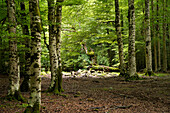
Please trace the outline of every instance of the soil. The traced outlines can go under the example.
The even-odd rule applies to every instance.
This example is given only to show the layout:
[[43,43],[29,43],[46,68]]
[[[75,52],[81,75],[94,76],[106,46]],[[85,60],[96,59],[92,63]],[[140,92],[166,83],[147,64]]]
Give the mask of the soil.
[[[122,77],[114,76],[110,77],[98,77],[94,78],[90,77],[63,77],[63,87],[65,91],[63,92],[63,96],[59,95],[54,95],[51,93],[45,93],[50,83],[50,77],[42,77],[42,104],[41,113],[97,113],[95,112],[102,113],[130,113],[134,112],[145,113],[159,113],[161,112],[166,113],[170,113],[170,76],[158,77],[146,77],[142,80],[125,81]],[[8,84],[9,86],[8,76],[0,75],[0,113],[22,113],[25,109],[28,103],[19,102],[15,100],[11,101],[5,100],[3,97],[7,96]],[[29,92],[22,92],[22,94],[25,98],[29,98]]]

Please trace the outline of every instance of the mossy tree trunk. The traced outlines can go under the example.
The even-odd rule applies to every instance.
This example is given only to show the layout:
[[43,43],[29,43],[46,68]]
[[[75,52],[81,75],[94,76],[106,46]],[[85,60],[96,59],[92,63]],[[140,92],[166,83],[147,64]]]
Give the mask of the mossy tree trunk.
[[48,12],[49,28],[49,50],[50,58],[50,62],[51,68],[50,66],[51,72],[51,81],[50,86],[48,90],[48,91],[52,92],[50,91],[54,91],[55,86],[55,82],[59,83],[58,82],[57,72],[58,64],[57,56],[56,47],[56,28],[55,23],[56,25],[55,10],[55,1],[53,0],[48,0]]
[[166,10],[165,2],[166,4],[165,0],[163,0],[163,71],[166,72],[167,72],[167,55],[166,42],[166,25],[167,27],[166,20],[166,16],[165,18]]
[[128,13],[129,29],[129,40],[128,55],[129,55],[128,58],[128,73],[127,73],[129,77],[135,77],[137,76],[136,71],[136,63],[135,48],[135,13],[134,0],[128,0],[128,4],[129,8]]
[[38,113],[40,112],[41,98],[41,80],[40,76],[41,72],[41,23],[39,7],[39,1],[37,0],[29,0],[29,6],[30,16],[31,36],[32,36],[31,43],[32,41],[31,50],[31,69],[30,84],[30,88],[31,92],[30,93],[30,97],[28,102],[28,106],[25,111],[25,113],[34,113],[32,112]]
[[8,22],[10,23],[9,27],[8,31],[9,30],[10,37],[9,38],[9,49],[10,53],[9,56],[10,62],[9,67],[10,65],[9,69],[10,67],[9,71],[10,69],[9,73],[9,77],[10,87],[8,91],[8,99],[14,99],[21,100],[22,102],[23,98],[22,100],[19,90],[19,86],[20,76],[19,71],[20,73],[19,68],[19,59],[17,55],[17,39],[15,35],[16,33],[16,25],[15,8],[15,4],[14,0],[8,0],[7,3],[8,9],[7,7],[8,11]]
[[124,63],[124,59],[123,48],[123,44],[121,30],[120,21],[120,17],[119,4],[119,0],[115,0],[115,16],[116,16],[115,20],[115,24],[117,37],[118,46],[119,54],[120,69],[120,75],[124,76],[123,75],[125,74]]
[[146,33],[145,41],[145,45],[146,49],[145,47],[146,51],[146,73],[144,74],[151,76],[152,72],[153,74],[152,69],[152,59],[151,44],[151,38],[150,23],[150,13],[149,0],[145,0],[145,16],[146,26],[145,35]]
[[57,77],[58,75],[58,84],[57,81],[55,85],[57,89],[58,86],[58,91],[60,92],[64,91],[62,87],[62,70],[61,55],[61,28],[62,14],[62,6],[57,3],[60,3],[64,1],[65,0],[57,0],[56,3],[57,1],[56,16],[56,21],[57,25],[56,26],[57,30],[56,39],[56,50],[58,58],[57,61],[58,59]]
[[[31,59],[30,57],[31,55],[30,45],[31,41],[28,37],[25,37],[25,47],[27,48],[25,54],[25,62],[26,60],[25,65],[25,72],[24,79],[20,87],[20,89],[22,92],[26,92],[29,91],[30,84],[29,83],[29,79],[31,72],[30,68],[31,62],[30,63]],[[22,11],[21,15],[22,23],[25,23],[21,25],[23,34],[27,36],[29,36],[29,29],[27,23],[26,25],[27,21],[26,16],[27,16],[25,12],[25,4],[24,2],[20,2],[21,11]]]

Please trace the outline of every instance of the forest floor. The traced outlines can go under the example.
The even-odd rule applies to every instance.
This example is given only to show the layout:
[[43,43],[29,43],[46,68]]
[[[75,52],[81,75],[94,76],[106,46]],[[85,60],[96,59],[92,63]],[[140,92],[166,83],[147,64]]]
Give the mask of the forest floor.
[[[143,113],[159,113],[161,112],[166,113],[170,113],[170,75],[166,75],[168,76],[156,77],[157,76],[151,77],[146,77],[142,80],[125,81],[124,78],[118,77],[119,76],[105,77],[64,77],[63,82],[63,87],[65,91],[63,93],[65,96],[54,95],[50,93],[45,92],[49,85],[50,81],[50,77],[42,77],[42,104],[41,113],[96,113],[94,112],[103,113],[130,113],[134,112]],[[19,102],[15,100],[13,101],[9,101],[2,98],[7,95],[8,85],[9,85],[8,76],[0,75],[0,113],[22,113],[25,109],[28,103]],[[29,98],[29,93],[23,91],[22,95],[26,98]]]

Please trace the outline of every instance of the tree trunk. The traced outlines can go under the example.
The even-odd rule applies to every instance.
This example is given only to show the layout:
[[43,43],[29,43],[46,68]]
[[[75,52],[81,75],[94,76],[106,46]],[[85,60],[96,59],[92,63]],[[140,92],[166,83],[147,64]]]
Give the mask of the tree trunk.
[[129,8],[128,13],[129,29],[129,40],[128,55],[129,53],[128,60],[128,76],[131,77],[135,77],[139,78],[138,77],[136,73],[136,64],[135,49],[135,13],[134,0],[128,0],[128,4]]
[[159,29],[160,31],[159,26],[159,0],[157,0],[157,38],[158,52],[158,71],[162,70],[161,69],[161,58],[160,45],[160,38]]
[[[170,34],[168,33],[170,33],[169,29],[170,31],[169,26],[170,24],[168,22],[169,18],[168,17],[170,16],[166,16],[166,24],[167,22],[166,31],[166,35],[168,40],[167,41],[167,65],[168,63],[167,68],[170,69]],[[169,8],[168,0],[166,0],[166,10],[168,14],[168,6]]]
[[[58,89],[59,92],[64,91],[62,87],[62,70],[61,55],[61,28],[62,14],[62,6],[58,4],[57,3],[56,14],[56,21],[57,25],[56,26],[57,30],[56,39],[56,48],[57,46],[56,50],[58,58],[57,61],[58,59],[57,77],[58,75],[58,83],[55,84],[55,86],[59,88]],[[57,2],[62,2],[65,0],[57,0]]]
[[146,32],[145,42],[146,46],[146,68],[147,66],[146,70],[147,70],[145,74],[151,76],[152,72],[153,74],[152,69],[152,59],[151,44],[151,39],[150,24],[150,11],[149,4],[149,0],[145,0],[145,14],[146,28],[145,32]]
[[8,38],[10,39],[9,44],[9,49],[10,53],[9,56],[10,62],[9,69],[10,67],[9,76],[10,87],[8,91],[8,96],[7,98],[11,100],[12,99],[23,100],[20,94],[19,89],[19,85],[20,77],[18,63],[19,65],[19,59],[17,55],[17,40],[15,35],[16,33],[16,25],[15,8],[15,4],[14,0],[9,0],[7,1],[8,11],[8,22],[10,23],[9,30],[9,34],[12,35]]
[[56,36],[55,34],[56,30],[55,25],[56,21],[55,16],[55,4],[54,0],[48,0],[48,12],[49,28],[49,50],[50,58],[50,62],[51,68],[50,66],[51,72],[51,83],[49,89],[50,92],[54,91],[55,86],[55,82],[59,83],[58,82],[57,72],[58,64],[57,56],[56,47]]
[[153,39],[154,43],[153,41],[154,45],[153,44],[154,48],[154,62],[155,72],[157,72],[157,49],[156,45],[157,45],[156,41],[155,32],[155,23],[154,25],[155,20],[154,9],[154,5],[153,0],[151,0],[151,4],[152,14],[152,35]]
[[167,23],[166,25],[166,19],[165,15],[166,11],[165,6],[165,0],[163,0],[163,71],[166,72],[167,72],[167,55],[166,42],[166,27]]
[[124,64],[124,59],[123,48],[123,44],[121,30],[120,21],[120,17],[119,4],[119,0],[115,0],[115,18],[116,16],[115,20],[115,24],[117,37],[118,46],[119,54],[120,69],[120,74],[122,77],[125,73]]
[[30,87],[31,91],[30,98],[28,102],[28,106],[25,111],[26,113],[29,112],[34,112],[38,113],[40,112],[41,98],[41,80],[40,76],[41,72],[41,23],[39,7],[39,1],[37,0],[29,0],[29,6],[30,16],[31,24],[30,22],[31,30],[32,41],[31,60],[31,70],[30,83]]
[[[30,55],[31,57],[30,42],[31,42],[29,38],[26,37],[25,40],[25,46],[27,49],[25,53],[25,62],[26,60],[25,67],[25,72],[24,79],[20,87],[20,89],[22,92],[26,92],[29,91],[30,84],[29,83],[29,79],[31,72],[30,68],[31,62],[30,62],[31,60]],[[29,36],[29,32],[28,25],[25,25],[25,24],[27,21],[26,17],[26,13],[24,12],[25,10],[25,3],[23,2],[20,3],[21,11],[24,13],[21,13],[22,24],[23,23],[25,23],[21,25],[23,34]]]

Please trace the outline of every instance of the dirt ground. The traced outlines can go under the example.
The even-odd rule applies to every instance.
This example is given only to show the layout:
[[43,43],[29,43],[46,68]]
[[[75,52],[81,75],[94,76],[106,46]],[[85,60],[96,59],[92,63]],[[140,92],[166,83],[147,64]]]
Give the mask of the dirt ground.
[[[96,113],[94,112],[103,113],[135,113],[133,112],[142,113],[170,113],[170,76],[158,77],[147,77],[143,80],[128,81],[127,83],[124,79],[116,76],[108,78],[95,78],[85,77],[77,78],[69,77],[63,79],[63,87],[65,91],[63,92],[66,96],[53,95],[49,93],[45,93],[48,87],[50,82],[50,78],[46,77],[42,77],[42,104],[41,113]],[[8,85],[9,81],[7,76],[0,75],[0,113],[22,113],[25,109],[28,104],[20,102],[13,100],[15,101],[9,101],[2,99],[7,95]],[[26,98],[29,98],[29,93],[25,92],[21,94]]]

